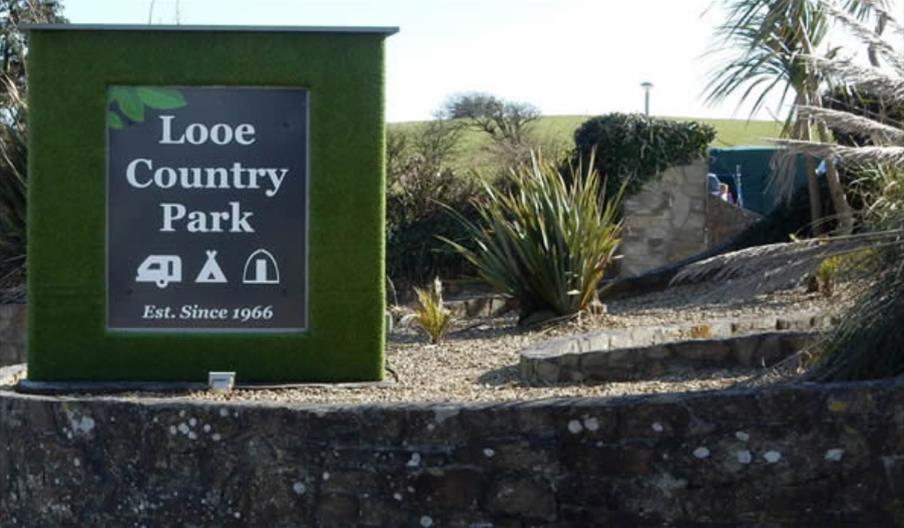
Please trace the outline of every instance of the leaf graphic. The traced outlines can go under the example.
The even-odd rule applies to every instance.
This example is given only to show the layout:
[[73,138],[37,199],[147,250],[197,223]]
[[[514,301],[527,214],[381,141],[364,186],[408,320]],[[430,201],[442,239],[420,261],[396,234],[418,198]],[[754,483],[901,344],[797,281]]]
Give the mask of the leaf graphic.
[[139,123],[144,121],[144,104],[139,97],[135,88],[127,87],[117,87],[110,90],[110,98],[116,102],[124,115],[134,122]]
[[109,127],[115,129],[123,129],[123,123],[119,115],[112,111],[107,111],[107,122]]
[[177,89],[163,88],[141,87],[137,88],[138,98],[147,106],[156,109],[173,109],[185,106],[186,102],[182,94]]

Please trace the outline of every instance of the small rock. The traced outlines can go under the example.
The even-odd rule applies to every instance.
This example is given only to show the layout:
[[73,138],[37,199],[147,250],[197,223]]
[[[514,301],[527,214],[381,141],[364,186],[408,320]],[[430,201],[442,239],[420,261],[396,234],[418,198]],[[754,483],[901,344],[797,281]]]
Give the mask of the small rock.
[[764,453],[763,457],[766,462],[770,464],[774,464],[781,460],[782,456],[780,452],[773,450],[771,450]]
[[581,422],[577,420],[571,420],[568,424],[568,429],[572,434],[576,434],[580,433],[583,429]]
[[837,448],[833,448],[826,451],[825,458],[826,461],[835,462],[839,462],[842,460],[844,453],[844,449]]

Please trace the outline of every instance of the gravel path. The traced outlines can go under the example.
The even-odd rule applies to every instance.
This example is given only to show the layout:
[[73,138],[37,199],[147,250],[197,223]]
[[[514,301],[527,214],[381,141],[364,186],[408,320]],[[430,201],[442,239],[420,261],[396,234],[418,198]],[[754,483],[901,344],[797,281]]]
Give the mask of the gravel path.
[[239,390],[226,394],[199,392],[181,396],[161,395],[166,398],[185,398],[209,400],[294,402],[342,404],[386,402],[456,402],[525,400],[552,397],[606,396],[720,389],[748,379],[759,371],[742,369],[729,371],[692,372],[639,382],[580,384],[543,387],[531,387],[520,384],[517,378],[518,351],[533,342],[557,336],[613,327],[644,326],[778,315],[836,309],[846,306],[850,291],[843,289],[829,300],[820,294],[806,294],[801,289],[789,290],[734,303],[710,304],[698,302],[708,292],[704,286],[674,288],[667,291],[609,303],[607,315],[585,316],[579,320],[542,330],[524,332],[516,328],[515,316],[462,320],[441,345],[430,345],[412,328],[396,329],[387,348],[387,380],[396,382],[380,386],[356,387],[311,386],[287,389],[257,390]]

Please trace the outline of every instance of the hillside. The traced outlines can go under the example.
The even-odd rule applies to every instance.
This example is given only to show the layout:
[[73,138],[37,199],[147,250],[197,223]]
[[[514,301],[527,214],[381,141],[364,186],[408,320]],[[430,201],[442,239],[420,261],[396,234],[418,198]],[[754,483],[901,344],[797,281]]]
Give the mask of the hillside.
[[[690,119],[713,125],[717,131],[717,136],[711,147],[731,147],[741,145],[761,145],[768,144],[768,138],[778,137],[781,129],[781,124],[769,121],[755,121],[724,119],[677,118],[668,119],[686,120]],[[568,150],[572,144],[572,133],[589,116],[571,115],[541,117],[536,123],[533,132],[545,152],[561,153]],[[452,163],[456,170],[468,172],[475,170],[483,172],[492,169],[491,157],[484,149],[488,144],[487,136],[477,131],[467,130],[463,136]],[[422,122],[388,123],[389,131],[414,131]]]

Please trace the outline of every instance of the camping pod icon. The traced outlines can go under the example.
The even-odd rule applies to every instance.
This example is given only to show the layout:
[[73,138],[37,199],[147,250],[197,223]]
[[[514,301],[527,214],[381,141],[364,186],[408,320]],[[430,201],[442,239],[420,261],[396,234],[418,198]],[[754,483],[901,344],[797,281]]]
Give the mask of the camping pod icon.
[[262,249],[258,249],[249,256],[245,264],[243,274],[243,283],[248,284],[279,284],[280,280],[279,271],[276,261],[272,254],[266,250]]

